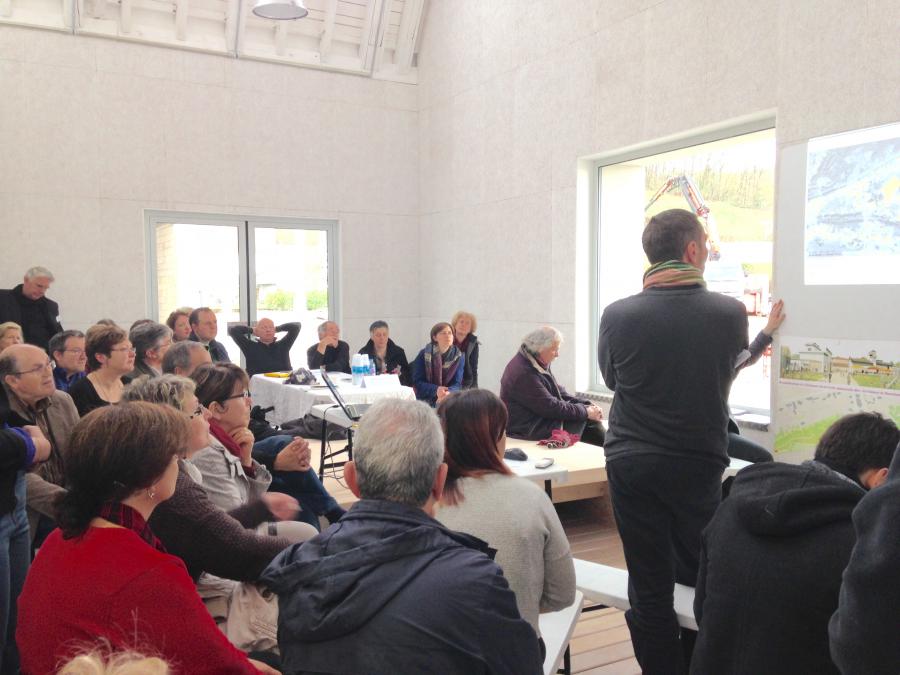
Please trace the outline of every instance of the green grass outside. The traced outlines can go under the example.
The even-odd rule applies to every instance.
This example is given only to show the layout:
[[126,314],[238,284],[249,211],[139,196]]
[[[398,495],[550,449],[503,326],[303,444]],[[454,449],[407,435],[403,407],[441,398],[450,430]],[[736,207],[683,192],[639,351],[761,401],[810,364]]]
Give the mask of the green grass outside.
[[894,376],[890,375],[866,374],[860,373],[852,375],[854,382],[860,386],[883,389],[900,390],[900,380]]
[[[837,414],[809,425],[777,432],[774,448],[776,452],[785,452],[814,449],[819,440],[828,427],[840,418]],[[896,410],[900,415],[900,405]]]
[[782,373],[782,377],[785,379],[808,381],[824,381],[825,377],[822,373],[805,371],[796,372]]
[[[733,241],[773,241],[773,209],[753,209],[737,207],[727,202],[712,202],[707,203],[716,222],[721,240],[726,242]],[[670,193],[661,197],[645,214],[647,218],[665,210],[675,208],[689,209],[688,204],[680,193]],[[653,191],[646,191],[646,197],[648,201],[653,196]]]
[[900,426],[900,405],[896,406],[891,406],[889,409],[889,415],[898,426]]

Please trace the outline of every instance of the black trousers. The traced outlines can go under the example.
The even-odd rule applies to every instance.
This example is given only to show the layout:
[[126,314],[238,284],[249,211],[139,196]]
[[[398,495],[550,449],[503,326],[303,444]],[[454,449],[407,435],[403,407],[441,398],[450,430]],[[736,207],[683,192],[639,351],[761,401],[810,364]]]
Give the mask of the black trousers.
[[626,616],[636,657],[645,675],[681,675],[688,672],[695,632],[680,629],[673,607],[675,582],[695,587],[698,571],[702,532],[712,517],[721,499],[721,478],[725,467],[711,461],[695,460],[658,455],[634,455],[615,458],[606,465],[613,512],[622,541],[629,575],[628,593],[631,607]]
[[563,429],[569,433],[580,436],[580,441],[602,447],[605,442],[605,431],[600,423],[592,420],[573,421],[563,421]]

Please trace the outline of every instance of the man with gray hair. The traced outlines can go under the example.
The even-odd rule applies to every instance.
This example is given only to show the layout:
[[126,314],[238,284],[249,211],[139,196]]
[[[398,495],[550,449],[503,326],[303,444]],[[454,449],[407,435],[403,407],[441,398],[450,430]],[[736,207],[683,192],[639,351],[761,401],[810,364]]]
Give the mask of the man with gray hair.
[[449,530],[432,518],[434,506],[441,496],[448,466],[443,462],[444,442],[439,421],[432,409],[422,402],[384,399],[373,405],[360,420],[353,460],[345,466],[345,477],[352,492],[360,499],[340,521],[307,543],[290,547],[276,557],[259,580],[279,596],[279,639],[283,672],[395,674],[400,673],[481,673],[529,675],[542,672],[540,649],[532,627],[520,617],[513,594],[485,542],[469,535]]
[[53,273],[44,267],[37,266],[31,268],[26,272],[22,283],[11,289],[0,290],[0,323],[12,321],[22,326],[24,341],[40,347],[46,351],[51,337],[63,329],[58,319],[59,311],[58,304],[46,297],[46,293],[54,279]]
[[212,357],[202,343],[188,340],[182,340],[171,345],[166,352],[162,360],[162,369],[163,373],[189,377],[198,366],[205,364],[212,363]]
[[340,372],[351,373],[349,346],[345,341],[340,340],[340,329],[337,323],[333,321],[325,321],[317,328],[319,342],[309,347],[307,354],[308,366],[310,370],[317,370],[324,366],[328,372]]

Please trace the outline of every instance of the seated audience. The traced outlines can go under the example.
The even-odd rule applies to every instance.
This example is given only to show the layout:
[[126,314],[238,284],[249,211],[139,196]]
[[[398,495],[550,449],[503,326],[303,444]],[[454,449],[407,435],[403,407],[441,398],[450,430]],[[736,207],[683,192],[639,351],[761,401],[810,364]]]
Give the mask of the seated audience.
[[418,354],[412,365],[412,377],[417,399],[427,402],[433,407],[451,392],[460,390],[464,373],[465,355],[453,344],[454,336],[452,326],[444,321],[433,325],[430,333],[431,341]]
[[542,488],[532,481],[515,476],[503,461],[506,439],[507,411],[498,397],[488,390],[474,389],[453,394],[444,399],[438,410],[445,436],[445,461],[449,468],[444,490],[435,517],[448,528],[477,536],[497,551],[496,559],[515,594],[520,613],[540,635],[538,613],[560,610],[572,604],[575,594],[575,571],[568,541],[552,503]]
[[191,330],[190,340],[200,343],[208,350],[213,362],[231,362],[224,344],[215,340],[218,331],[217,326],[217,319],[215,314],[209,307],[201,307],[192,311],[189,318]]
[[50,339],[49,352],[55,364],[53,372],[54,379],[57,389],[67,392],[72,385],[85,377],[87,360],[85,349],[85,336],[81,331],[73,330],[65,330],[55,335]]
[[819,440],[813,460],[799,465],[772,462],[752,465],[738,473],[727,496],[703,534],[694,610],[700,628],[693,654],[691,673],[838,673],[829,656],[828,621],[837,608],[842,573],[850,558],[855,538],[850,514],[866,492],[884,482],[900,433],[894,423],[874,412],[848,415],[834,423]]
[[360,420],[352,461],[343,467],[348,486],[360,499],[338,524],[305,543],[291,547],[274,558],[261,580],[279,596],[279,641],[285,673],[366,673],[370,675],[392,675],[398,673],[479,673],[533,675],[543,672],[538,643],[532,627],[519,616],[516,600],[485,542],[466,534],[449,530],[432,518],[435,504],[441,497],[447,466],[443,462],[444,444],[439,422],[431,409],[419,402],[382,398]]
[[171,312],[166,321],[166,325],[172,330],[172,338],[173,342],[178,342],[190,339],[191,331],[190,316],[194,309],[187,307],[182,307]]
[[46,350],[51,336],[63,330],[58,318],[59,310],[57,303],[46,297],[46,293],[54,279],[53,273],[44,267],[36,266],[27,270],[22,283],[11,289],[0,290],[0,322],[14,322],[22,327],[23,338],[26,343],[38,346]]
[[389,325],[384,321],[379,320],[372,323],[369,328],[370,340],[359,350],[359,354],[366,354],[375,364],[375,371],[377,375],[386,374],[397,374],[402,385],[411,386],[410,368],[404,349],[396,345],[389,337]]
[[258,668],[228,642],[204,607],[181,561],[167,553],[146,522],[157,505],[173,495],[178,472],[177,455],[187,441],[189,423],[183,414],[169,408],[137,401],[104,408],[80,421],[73,432],[67,466],[68,492],[57,502],[59,528],[48,537],[34,561],[19,601],[21,616],[16,636],[25,673],[54,673],[58,664],[70,658],[76,645],[105,637],[114,649],[150,648],[184,673],[254,673]]
[[900,540],[897,536],[897,524],[900,520],[900,444],[895,451],[886,482],[863,498],[852,514],[856,541],[842,579],[837,609],[829,623],[830,651],[833,661],[843,675],[891,675],[900,672],[900,642],[897,638],[897,627],[900,623],[900,584],[897,577],[900,572]]
[[477,329],[477,319],[473,314],[463,311],[457,311],[451,321],[454,332],[454,344],[465,357],[465,363],[462,385],[462,389],[478,388],[478,368],[479,348],[480,344],[475,333]]
[[17,600],[25,580],[31,555],[31,549],[26,507],[25,482],[24,471],[46,460],[50,453],[50,445],[37,426],[28,426],[19,428],[0,428],[0,559],[3,563],[0,567],[0,673],[16,673],[19,667],[18,653],[15,642],[15,632],[17,620]]
[[7,347],[16,344],[20,344],[24,342],[21,326],[14,322],[8,321],[0,324],[0,353]]
[[214,503],[227,511],[259,498],[268,490],[283,492],[297,499],[302,509],[298,518],[319,529],[318,515],[323,515],[331,522],[337,521],[345,512],[328,493],[311,467],[309,442],[305,439],[279,435],[256,442],[248,426],[252,404],[248,389],[249,381],[245,372],[238,366],[229,363],[201,366],[192,374],[198,399],[210,412],[210,444],[190,460],[203,475],[203,486]]
[[[198,589],[211,614],[225,625],[225,633],[241,649],[268,650],[275,646],[273,637],[277,628],[277,604],[261,600],[258,592],[252,584],[275,555],[287,546],[315,535],[317,530],[307,524],[290,521],[299,511],[298,501],[287,495],[271,492],[264,494],[261,499],[226,512],[213,504],[202,487],[203,476],[188,460],[198,451],[209,445],[209,411],[198,402],[193,381],[176,375],[164,375],[155,378],[141,377],[126,387],[122,400],[133,401],[141,400],[171,407],[187,416],[190,424],[190,434],[186,448],[179,458],[179,471],[173,496],[155,509],[148,523],[170,553],[182,559],[191,577],[198,582]],[[257,598],[253,620],[247,620],[247,602],[231,602],[235,594]],[[254,529],[265,524],[265,530],[274,530],[274,534],[259,533]],[[259,630],[261,620],[269,630]],[[249,582],[243,587],[236,582]]]
[[340,328],[334,321],[326,321],[317,328],[319,342],[309,347],[307,351],[307,361],[309,370],[317,370],[323,367],[330,372],[338,372],[351,373],[349,345],[340,339]]
[[162,362],[168,350],[173,344],[171,328],[153,321],[146,321],[130,329],[129,338],[135,350],[134,369],[126,376],[130,380],[145,375],[153,377],[162,374]]
[[161,364],[163,373],[180,375],[188,378],[198,366],[212,363],[212,359],[208,351],[204,346],[197,342],[185,340],[173,344],[167,351]]
[[87,331],[85,350],[90,371],[86,377],[71,385],[69,392],[81,416],[85,415],[93,410],[119,401],[124,387],[124,379],[134,368],[135,350],[123,329],[111,326],[94,326]]
[[507,434],[512,437],[533,440],[548,439],[554,429],[562,429],[572,434],[579,435],[582,441],[603,446],[604,435],[600,421],[602,417],[602,411],[591,401],[571,396],[556,380],[549,366],[557,358],[563,337],[558,330],[547,325],[533,331],[526,335],[518,352],[507,365],[502,376],[500,397],[507,407],[509,415]]
[[56,495],[63,491],[66,477],[65,463],[70,435],[79,418],[78,412],[69,394],[56,390],[49,359],[43,350],[35,346],[23,344],[9,347],[0,354],[0,411],[3,422],[15,427],[37,426],[50,443],[52,450],[49,459],[26,474],[26,489],[29,525],[32,538],[36,538],[40,517],[48,524],[54,517],[53,503]]
[[[246,370],[251,377],[256,374],[268,372],[289,371],[293,370],[290,360],[290,351],[302,328],[299,322],[285,323],[276,327],[271,319],[261,318],[253,329],[244,325],[235,325],[228,328],[228,333],[242,351],[246,360]],[[276,335],[280,332],[286,332],[284,336],[276,340]]]

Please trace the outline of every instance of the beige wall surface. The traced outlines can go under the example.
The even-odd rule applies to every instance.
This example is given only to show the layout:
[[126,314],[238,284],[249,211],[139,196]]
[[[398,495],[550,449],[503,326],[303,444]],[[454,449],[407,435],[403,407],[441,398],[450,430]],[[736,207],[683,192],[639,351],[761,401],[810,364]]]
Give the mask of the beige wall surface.
[[[419,63],[421,254],[421,300],[423,326],[463,305],[478,316],[482,341],[480,381],[497,389],[502,369],[525,331],[544,322],[554,323],[569,339],[554,370],[569,388],[588,384],[590,350],[595,348],[595,336],[584,339],[590,329],[584,270],[589,256],[579,213],[578,159],[760,113],[776,114],[778,148],[820,135],[896,121],[900,116],[900,42],[896,38],[900,4],[886,0],[595,0],[524,3],[513,0],[432,2],[425,24]],[[776,222],[776,251],[780,229],[802,227],[802,222]],[[803,199],[803,195],[778,195],[779,199]]]
[[419,320],[418,276],[417,103],[415,86],[320,71],[39,30],[0,26],[0,228],[3,248],[0,288],[15,285],[29,266],[48,266],[58,278],[49,295],[59,302],[65,327],[83,328],[101,316],[127,323],[146,314],[147,290],[144,208],[209,213],[328,218],[340,221],[343,331],[355,350],[368,338],[367,327],[374,318],[388,319],[399,339],[417,340]]

